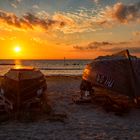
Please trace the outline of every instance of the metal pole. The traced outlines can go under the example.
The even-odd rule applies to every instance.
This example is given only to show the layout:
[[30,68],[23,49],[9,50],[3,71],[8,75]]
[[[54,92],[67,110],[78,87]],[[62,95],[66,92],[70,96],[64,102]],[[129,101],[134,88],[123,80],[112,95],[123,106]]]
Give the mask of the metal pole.
[[64,67],[65,65],[65,56],[64,58]]

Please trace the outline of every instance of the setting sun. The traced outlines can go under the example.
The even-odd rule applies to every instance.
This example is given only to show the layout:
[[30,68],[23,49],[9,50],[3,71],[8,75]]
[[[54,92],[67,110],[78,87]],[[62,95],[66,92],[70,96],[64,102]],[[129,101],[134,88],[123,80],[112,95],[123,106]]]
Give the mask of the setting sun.
[[[120,51],[125,49],[129,49],[131,54],[140,57],[140,28],[139,24],[140,14],[140,0],[118,0],[109,0],[109,2],[106,0],[80,0],[82,1],[75,0],[71,1],[61,0],[37,0],[0,0],[0,46],[0,59],[62,59],[66,56],[66,59],[94,59],[99,56],[110,55],[117,51]],[[133,5],[134,10],[131,9],[131,5]]]
[[20,46],[16,46],[14,49],[15,52],[18,53],[21,51],[21,47]]

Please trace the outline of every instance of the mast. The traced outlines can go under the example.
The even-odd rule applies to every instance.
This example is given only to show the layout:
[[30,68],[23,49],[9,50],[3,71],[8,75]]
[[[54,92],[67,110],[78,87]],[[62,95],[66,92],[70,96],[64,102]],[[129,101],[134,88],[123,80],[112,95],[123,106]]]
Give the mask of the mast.
[[134,102],[137,103],[137,96],[136,83],[136,77],[135,73],[131,59],[130,55],[128,50],[126,50],[129,62],[131,73],[131,79],[132,89],[134,90],[133,95],[134,93]]
[[128,59],[128,63],[130,70],[131,85],[132,87],[131,86],[132,89],[134,102],[137,103],[137,88],[136,90],[137,86],[136,87],[137,84],[136,77],[132,62],[131,57],[129,53],[128,49],[125,50],[120,52],[113,55],[114,56],[119,55],[120,56],[124,56]]

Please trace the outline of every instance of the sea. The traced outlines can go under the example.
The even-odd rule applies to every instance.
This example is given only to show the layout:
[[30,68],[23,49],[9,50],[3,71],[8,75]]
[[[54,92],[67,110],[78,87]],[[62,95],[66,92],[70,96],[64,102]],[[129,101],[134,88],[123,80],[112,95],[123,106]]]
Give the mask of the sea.
[[34,67],[40,69],[44,75],[53,76],[63,75],[66,76],[72,76],[72,75],[76,76],[82,75],[84,69],[86,65],[87,64],[91,62],[93,60],[67,60],[63,59],[65,60],[0,60],[0,76],[2,76],[7,72],[13,67],[20,66],[25,66]]

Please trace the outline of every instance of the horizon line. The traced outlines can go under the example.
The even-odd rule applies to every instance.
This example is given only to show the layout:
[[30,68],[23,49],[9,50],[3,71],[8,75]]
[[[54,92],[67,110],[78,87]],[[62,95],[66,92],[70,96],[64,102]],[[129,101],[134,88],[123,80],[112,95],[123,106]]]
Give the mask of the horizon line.
[[0,60],[91,60],[96,58],[86,58],[88,59],[82,58],[79,59],[75,58],[70,59],[72,58],[65,59],[67,58],[63,59],[4,59],[0,58]]

